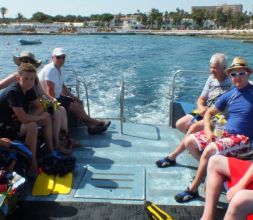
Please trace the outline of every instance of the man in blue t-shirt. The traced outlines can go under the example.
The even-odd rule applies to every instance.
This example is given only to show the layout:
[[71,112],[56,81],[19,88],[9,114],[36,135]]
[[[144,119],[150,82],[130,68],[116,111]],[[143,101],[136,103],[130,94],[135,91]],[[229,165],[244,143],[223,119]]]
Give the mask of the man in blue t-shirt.
[[[0,92],[0,110],[1,108],[0,121],[1,127],[5,127],[0,132],[0,136],[5,137],[14,138],[21,137],[25,136],[25,142],[28,147],[32,153],[32,163],[31,167],[33,172],[36,174],[37,172],[36,149],[37,145],[37,124],[43,126],[43,130],[45,141],[50,153],[53,149],[52,134],[52,127],[50,115],[42,109],[33,88],[36,75],[36,68],[32,64],[24,63],[19,66],[18,74],[18,82],[12,84]],[[32,105],[34,109],[33,115],[28,112],[30,105]],[[8,136],[11,134],[13,136]]]
[[[188,136],[185,141],[185,145],[190,152],[199,161],[199,166],[195,177],[190,187],[189,187],[184,191],[175,196],[176,201],[181,202],[185,202],[198,197],[198,188],[202,180],[206,174],[206,170],[209,158],[215,154],[219,154],[232,156],[242,152],[248,151],[250,146],[250,141],[253,140],[253,124],[249,119],[253,119],[253,85],[249,84],[248,80],[252,70],[243,58],[239,57],[234,57],[231,67],[226,70],[226,74],[229,75],[235,87],[224,94],[216,101],[214,106],[208,109],[204,117],[204,130]],[[224,111],[226,109],[227,113],[227,122],[221,138],[215,136],[212,129],[211,121],[211,117],[220,112]]]

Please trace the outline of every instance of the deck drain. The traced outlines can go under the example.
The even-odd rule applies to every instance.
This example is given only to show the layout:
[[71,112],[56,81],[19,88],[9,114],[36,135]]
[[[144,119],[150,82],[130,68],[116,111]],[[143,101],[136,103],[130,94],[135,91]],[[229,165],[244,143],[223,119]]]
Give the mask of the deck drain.
[[109,170],[100,170],[89,167],[88,168],[76,191],[74,197],[80,198],[113,199],[136,200],[145,200],[145,169],[137,167],[121,167],[117,166],[112,168]]

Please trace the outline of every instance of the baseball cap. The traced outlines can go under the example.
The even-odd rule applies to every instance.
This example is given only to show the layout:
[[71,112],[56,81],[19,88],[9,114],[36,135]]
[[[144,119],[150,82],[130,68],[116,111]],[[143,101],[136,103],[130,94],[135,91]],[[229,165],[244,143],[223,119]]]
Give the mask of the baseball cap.
[[58,56],[65,55],[66,54],[64,49],[62,48],[55,48],[52,53],[52,56]]

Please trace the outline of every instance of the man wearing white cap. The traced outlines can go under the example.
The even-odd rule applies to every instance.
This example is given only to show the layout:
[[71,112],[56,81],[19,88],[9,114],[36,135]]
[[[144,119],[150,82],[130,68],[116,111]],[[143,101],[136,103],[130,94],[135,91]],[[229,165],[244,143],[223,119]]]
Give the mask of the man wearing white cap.
[[110,126],[110,121],[102,121],[89,117],[84,110],[83,106],[81,101],[71,93],[64,83],[64,74],[61,68],[64,64],[66,56],[66,51],[62,48],[55,48],[52,53],[52,62],[43,67],[43,69],[39,72],[38,76],[43,89],[45,93],[52,97],[57,99],[67,111],[74,113],[79,120],[85,123],[88,127],[88,132],[91,134],[95,134],[104,132]]

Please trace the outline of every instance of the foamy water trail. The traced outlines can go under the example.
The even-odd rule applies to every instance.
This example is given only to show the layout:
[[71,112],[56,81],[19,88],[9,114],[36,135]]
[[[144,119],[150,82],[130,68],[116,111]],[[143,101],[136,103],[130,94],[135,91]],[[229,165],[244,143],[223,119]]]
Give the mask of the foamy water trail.
[[[213,53],[222,52],[226,53],[229,58],[228,63],[231,63],[233,57],[239,55],[246,58],[250,66],[253,66],[253,56],[251,55],[253,48],[253,44],[243,44],[239,41],[233,40],[212,39],[185,37],[141,36],[110,36],[106,38],[102,36],[90,36],[39,36],[42,44],[35,46],[20,46],[18,42],[19,36],[0,36],[0,77],[2,78],[8,74],[17,70],[17,66],[12,62],[13,54],[17,55],[22,51],[27,50],[33,52],[37,58],[42,60],[44,65],[50,62],[52,49],[55,47],[62,47],[66,49],[67,53],[65,67],[66,71],[66,84],[71,87],[73,92],[75,91],[75,79],[77,74],[79,79],[87,84],[90,100],[90,112],[93,117],[108,118],[115,118],[119,117],[119,109],[120,87],[121,80],[125,81],[125,114],[126,120],[142,123],[161,124],[168,123],[171,82],[173,73],[178,69],[207,70],[207,73],[202,75],[192,73],[177,80],[176,84],[180,86],[194,86],[190,89],[177,89],[174,96],[178,99],[190,102],[194,102],[198,96],[208,75],[209,60]],[[86,106],[84,85],[81,85],[81,97],[84,101],[85,106]],[[26,38],[34,39],[39,37],[38,36],[22,36]],[[4,44],[9,41],[8,45]]]

